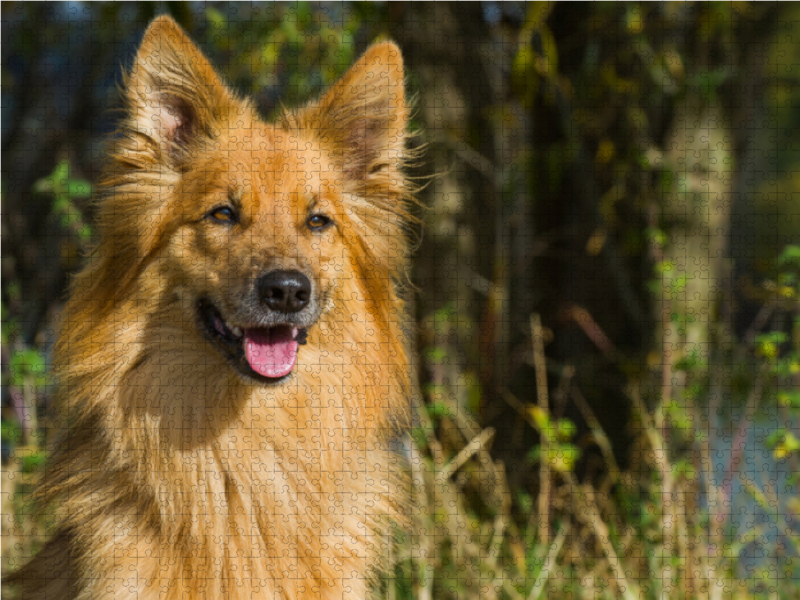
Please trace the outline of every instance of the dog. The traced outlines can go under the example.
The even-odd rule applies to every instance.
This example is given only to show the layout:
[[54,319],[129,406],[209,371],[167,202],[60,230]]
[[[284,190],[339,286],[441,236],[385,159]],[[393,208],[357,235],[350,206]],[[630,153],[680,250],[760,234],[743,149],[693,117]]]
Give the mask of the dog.
[[55,424],[63,430],[45,470],[39,494],[43,505],[56,507],[54,535],[42,550],[10,579],[16,594],[25,598],[123,599],[365,598],[385,562],[389,522],[402,522],[402,469],[388,442],[407,419],[411,364],[402,287],[408,276],[409,233],[416,200],[406,172],[409,111],[401,52],[391,41],[373,45],[321,98],[270,123],[259,118],[251,102],[230,90],[182,29],[167,16],[153,20],[121,85],[125,105],[119,130],[109,141],[108,165],[98,185],[98,243],[71,285],[52,362],[57,388]]

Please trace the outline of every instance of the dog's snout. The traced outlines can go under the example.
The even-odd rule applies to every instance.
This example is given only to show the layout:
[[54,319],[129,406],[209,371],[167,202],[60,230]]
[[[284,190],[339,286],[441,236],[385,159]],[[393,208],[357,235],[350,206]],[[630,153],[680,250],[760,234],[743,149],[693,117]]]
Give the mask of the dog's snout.
[[277,312],[290,313],[299,312],[308,305],[311,297],[311,283],[306,275],[296,271],[275,270],[259,278],[257,282],[257,290],[260,300],[272,310]]

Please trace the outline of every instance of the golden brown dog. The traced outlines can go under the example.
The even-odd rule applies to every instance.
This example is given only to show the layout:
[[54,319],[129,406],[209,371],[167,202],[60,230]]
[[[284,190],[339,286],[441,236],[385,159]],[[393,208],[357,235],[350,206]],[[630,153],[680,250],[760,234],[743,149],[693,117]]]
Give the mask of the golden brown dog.
[[43,478],[42,501],[58,507],[57,534],[12,581],[25,598],[136,599],[364,598],[385,546],[385,524],[397,514],[398,483],[385,435],[404,416],[409,380],[409,358],[403,330],[404,308],[395,286],[406,275],[410,189],[403,172],[408,115],[400,51],[391,42],[372,46],[322,98],[270,125],[259,118],[251,104],[230,91],[176,23],[163,16],[150,24],[125,84],[126,114],[119,134],[111,142],[111,160],[99,187],[99,244],[74,283],[63,315],[56,357],[58,423],[66,427]]

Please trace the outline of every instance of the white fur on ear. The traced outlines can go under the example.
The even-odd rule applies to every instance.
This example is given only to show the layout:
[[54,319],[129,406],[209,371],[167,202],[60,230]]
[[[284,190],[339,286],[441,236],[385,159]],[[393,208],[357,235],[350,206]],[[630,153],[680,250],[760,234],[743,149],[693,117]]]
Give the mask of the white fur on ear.
[[187,101],[168,93],[156,93],[153,97],[154,102],[150,105],[152,110],[150,114],[154,128],[158,131],[157,135],[167,140],[180,145],[186,143],[196,130],[196,116],[192,107]]

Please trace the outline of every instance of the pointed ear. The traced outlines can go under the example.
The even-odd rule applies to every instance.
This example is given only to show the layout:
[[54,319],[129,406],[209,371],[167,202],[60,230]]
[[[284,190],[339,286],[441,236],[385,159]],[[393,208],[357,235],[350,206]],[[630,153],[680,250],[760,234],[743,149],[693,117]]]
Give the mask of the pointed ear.
[[406,104],[403,63],[400,50],[393,42],[374,44],[318,102],[313,103],[298,115],[299,124],[316,131],[322,143],[335,152],[333,156],[341,158],[344,174],[353,180],[364,181],[379,172],[398,169],[403,159],[409,111]]
[[227,109],[232,108],[232,97],[208,61],[171,17],[161,16],[154,20],[145,33],[131,72],[126,79],[126,94],[130,108],[133,128],[153,139],[168,155],[176,156],[199,135],[212,137]]

